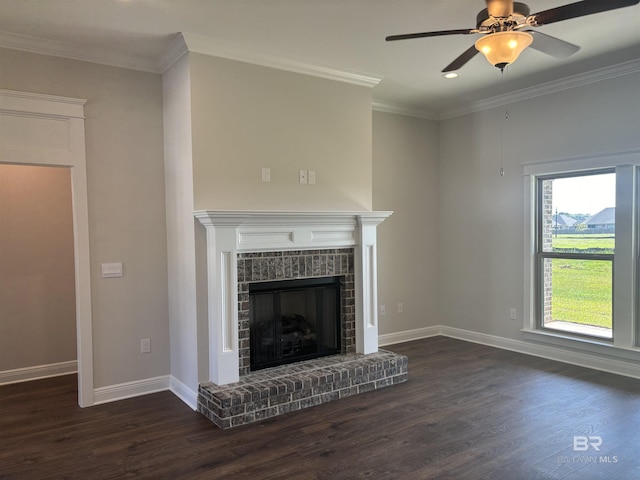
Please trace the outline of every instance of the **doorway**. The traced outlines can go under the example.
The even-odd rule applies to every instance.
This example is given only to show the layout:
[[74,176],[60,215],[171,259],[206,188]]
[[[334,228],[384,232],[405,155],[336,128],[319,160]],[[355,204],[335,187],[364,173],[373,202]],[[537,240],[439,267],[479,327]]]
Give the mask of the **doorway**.
[[77,365],[72,198],[70,167],[61,167],[0,164],[0,317],[0,371],[11,373],[1,379],[10,382],[75,373]]
[[90,264],[88,224],[87,186],[84,129],[84,108],[85,100],[6,90],[0,90],[0,164],[8,164],[59,167],[66,167],[70,177],[72,200],[75,318],[78,382],[78,404],[82,407],[94,405],[92,338]]

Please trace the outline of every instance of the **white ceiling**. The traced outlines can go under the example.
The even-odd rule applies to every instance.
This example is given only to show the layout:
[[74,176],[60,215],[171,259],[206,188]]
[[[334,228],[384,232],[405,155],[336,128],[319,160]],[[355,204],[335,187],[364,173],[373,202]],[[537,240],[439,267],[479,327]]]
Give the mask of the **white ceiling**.
[[[327,68],[383,78],[373,90],[374,100],[435,116],[480,100],[587,72],[640,59],[640,5],[539,27],[540,31],[581,46],[581,50],[569,59],[559,60],[528,48],[506,72],[504,83],[499,72],[479,54],[460,70],[460,77],[451,81],[442,78],[440,70],[475,42],[476,35],[436,37],[386,43],[386,35],[447,29],[474,28],[476,14],[486,6],[481,0],[15,0],[0,0],[0,46],[53,53],[158,72],[165,53],[178,32],[200,36],[229,49],[285,58]],[[572,0],[530,0],[528,4],[533,13],[566,4]]]

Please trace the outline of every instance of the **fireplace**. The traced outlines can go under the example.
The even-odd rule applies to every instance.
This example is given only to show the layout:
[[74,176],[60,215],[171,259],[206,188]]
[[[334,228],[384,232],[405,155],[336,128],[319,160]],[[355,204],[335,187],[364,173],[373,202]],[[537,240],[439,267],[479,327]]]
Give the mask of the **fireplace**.
[[[209,367],[201,376],[198,392],[198,411],[222,428],[237,426],[407,381],[408,359],[404,356],[378,349],[378,331],[376,283],[376,226],[392,212],[239,212],[197,211],[194,215],[206,229],[207,323],[200,329],[208,334],[199,351],[199,365]],[[251,332],[251,323],[266,333]]]
[[253,283],[249,285],[250,353],[250,367],[251,371],[340,353],[341,336],[340,319],[340,277],[335,277],[315,278]]

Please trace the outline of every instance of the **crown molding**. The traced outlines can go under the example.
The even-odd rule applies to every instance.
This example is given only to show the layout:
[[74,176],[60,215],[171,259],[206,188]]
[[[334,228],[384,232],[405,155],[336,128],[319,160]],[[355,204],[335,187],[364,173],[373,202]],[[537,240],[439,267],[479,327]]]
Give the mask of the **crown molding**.
[[[153,73],[163,73],[184,54],[190,51],[302,74],[373,88],[381,81],[379,77],[344,71],[325,66],[321,66],[274,54],[254,51],[236,46],[198,35],[183,33],[178,33],[160,58],[152,59],[123,54],[110,49],[88,47],[73,43],[55,41],[9,32],[0,32],[0,48],[5,48],[78,60]],[[463,106],[438,112],[377,100],[373,101],[372,110],[432,120],[444,120],[546,95],[589,84],[640,72],[640,59],[568,77],[507,94],[469,103]]]
[[7,32],[0,32],[0,47],[38,54],[48,55],[118,67],[154,73],[160,73],[155,61],[144,58],[125,54],[109,49],[89,47],[73,43],[55,41],[19,34]]
[[43,94],[2,89],[0,89],[0,96],[5,97],[9,97],[25,99],[31,99],[78,105],[84,105],[88,102],[86,99],[82,99],[69,97],[65,97]]
[[187,46],[189,52],[204,54],[276,69],[288,71],[342,82],[372,88],[380,82],[381,78],[336,69],[329,67],[309,63],[288,57],[270,53],[255,51],[206,37],[182,32],[182,35]]
[[372,103],[372,110],[381,112],[407,116],[429,120],[439,120],[440,118],[436,112],[424,109],[414,108],[389,102],[374,100]]
[[501,106],[542,96],[622,76],[640,72],[640,59],[608,67],[603,68],[545,83],[506,94],[471,103],[462,107],[446,110],[441,113],[440,118],[442,120],[448,119]]
[[182,34],[176,34],[172,40],[169,46],[161,56],[158,62],[158,71],[163,74],[168,69],[188,51],[188,47]]
[[178,33],[165,52],[158,59],[152,59],[129,55],[109,49],[89,47],[73,43],[55,41],[9,32],[0,32],[0,48],[5,48],[78,60],[154,73],[163,73],[187,51],[209,55],[258,65],[342,82],[372,88],[380,82],[382,78],[340,70],[326,66],[312,64],[284,56],[251,50],[206,37],[187,33]]

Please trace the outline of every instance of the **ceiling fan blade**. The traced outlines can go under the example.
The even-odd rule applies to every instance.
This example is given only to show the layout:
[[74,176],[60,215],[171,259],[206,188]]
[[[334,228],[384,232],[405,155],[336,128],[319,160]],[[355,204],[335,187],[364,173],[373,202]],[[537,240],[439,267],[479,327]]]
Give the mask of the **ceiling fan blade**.
[[448,30],[428,32],[404,34],[388,36],[384,39],[387,41],[391,41],[411,39],[428,37],[432,37],[450,35],[464,35],[477,32],[472,29],[459,29],[457,30]]
[[580,50],[580,47],[576,45],[546,34],[537,31],[529,30],[525,31],[533,35],[533,41],[530,47],[539,51],[557,58],[567,58]]
[[488,14],[495,18],[504,18],[508,17],[513,14],[513,0],[486,0]]
[[463,66],[469,61],[478,53],[479,53],[474,44],[471,47],[464,52],[446,67],[442,71],[442,73],[445,73],[457,70]]
[[531,15],[535,25],[544,25],[557,22],[579,17],[608,11],[639,4],[640,0],[586,0],[554,8]]

